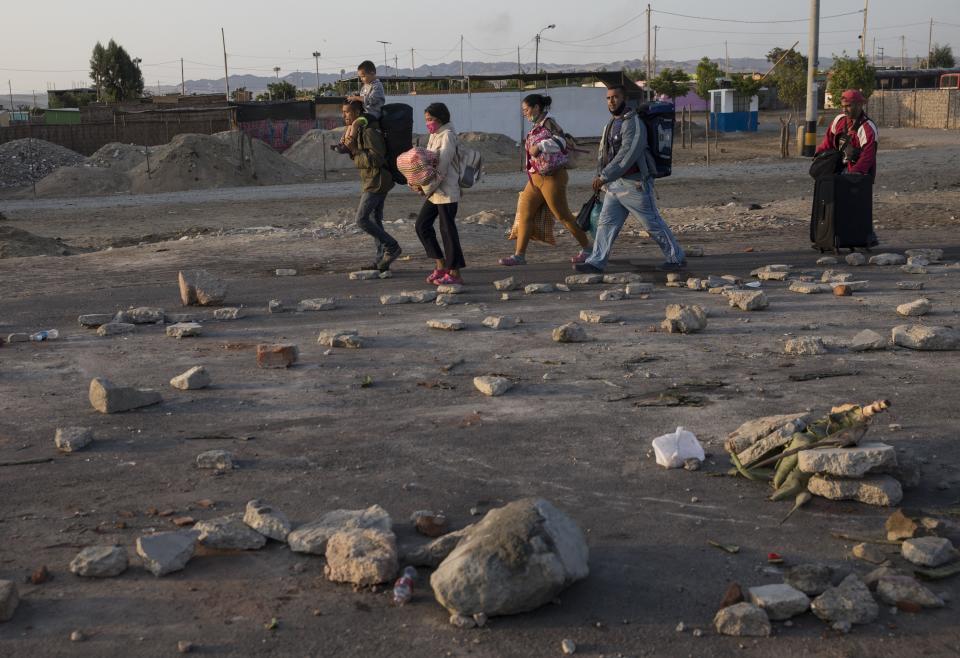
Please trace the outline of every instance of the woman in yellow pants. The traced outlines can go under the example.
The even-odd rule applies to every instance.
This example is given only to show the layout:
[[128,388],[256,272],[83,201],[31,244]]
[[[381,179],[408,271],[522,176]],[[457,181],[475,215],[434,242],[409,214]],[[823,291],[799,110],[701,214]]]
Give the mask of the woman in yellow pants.
[[576,217],[570,210],[567,200],[568,173],[565,167],[568,160],[568,146],[564,133],[555,120],[548,116],[551,100],[549,96],[531,93],[523,99],[521,106],[523,114],[533,125],[525,140],[525,168],[528,178],[527,184],[520,195],[515,223],[516,243],[514,255],[499,259],[499,264],[506,266],[526,265],[525,253],[534,230],[534,221],[545,205],[558,220],[564,224],[580,245],[580,251],[570,259],[574,263],[582,263],[590,253],[591,248],[588,235],[576,225]]

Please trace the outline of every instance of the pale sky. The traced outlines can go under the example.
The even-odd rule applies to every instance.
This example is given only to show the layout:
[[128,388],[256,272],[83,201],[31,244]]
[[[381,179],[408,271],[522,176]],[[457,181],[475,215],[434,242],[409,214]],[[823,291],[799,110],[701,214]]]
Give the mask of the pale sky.
[[[391,41],[386,54],[391,68],[396,54],[401,68],[410,67],[411,47],[418,66],[459,60],[460,34],[464,36],[464,61],[515,61],[518,44],[524,63],[534,61],[533,36],[550,22],[557,28],[543,32],[540,62],[577,64],[643,57],[646,47],[645,3],[616,0],[593,2],[586,0],[496,0],[432,2],[400,2],[393,0],[294,2],[288,0],[219,2],[207,0],[153,2],[109,0],[49,0],[40,4],[10,0],[0,13],[0,78],[5,95],[8,78],[15,94],[87,84],[89,55],[95,42],[114,38],[134,57],[141,57],[146,85],[180,83],[180,57],[184,58],[186,79],[222,78],[223,62],[220,28],[225,28],[230,74],[272,75],[274,66],[281,67],[281,76],[294,71],[315,71],[312,52],[319,49],[321,73],[353,72],[360,61],[369,58],[381,66],[385,56],[379,40]],[[763,57],[772,46],[787,48],[799,39],[799,51],[806,53],[808,1],[673,0],[652,3],[652,23],[660,26],[657,38],[658,59],[682,60],[724,56],[725,40],[731,57]],[[867,51],[883,47],[886,63],[900,59],[902,34],[908,58],[927,53],[929,19],[934,18],[933,41],[951,44],[960,60],[960,0],[869,0]],[[820,55],[857,52],[864,0],[822,0]],[[777,23],[725,22],[670,15],[665,12],[708,18],[747,21],[802,21]]]

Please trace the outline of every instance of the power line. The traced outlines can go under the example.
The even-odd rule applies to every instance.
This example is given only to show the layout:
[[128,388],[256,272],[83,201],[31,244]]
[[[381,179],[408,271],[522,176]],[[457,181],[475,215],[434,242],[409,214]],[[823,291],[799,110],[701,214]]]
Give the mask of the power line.
[[588,38],[576,40],[557,42],[567,45],[571,45],[585,42],[586,41],[591,41],[602,37],[608,35],[625,27],[631,23],[645,16],[647,12],[643,12],[632,17],[623,22],[617,27],[597,35]]
[[[651,10],[655,13],[697,20],[747,24],[770,24],[793,23],[801,23],[808,22],[809,18],[795,19],[765,20],[752,20],[730,19],[689,15],[658,10]],[[862,13],[863,9],[844,13],[819,17],[822,20],[843,17]]]

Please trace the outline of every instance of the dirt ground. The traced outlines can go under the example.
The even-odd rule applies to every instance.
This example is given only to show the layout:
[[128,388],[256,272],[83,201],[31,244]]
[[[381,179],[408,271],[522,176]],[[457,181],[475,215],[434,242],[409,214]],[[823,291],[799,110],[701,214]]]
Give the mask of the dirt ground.
[[[722,296],[664,286],[658,251],[632,219],[616,244],[610,271],[637,271],[656,286],[650,298],[600,303],[601,285],[502,301],[490,282],[513,274],[523,283],[563,281],[575,243],[564,234],[555,248],[534,245],[522,270],[499,267],[495,259],[510,253],[505,224],[461,223],[466,259],[464,304],[380,306],[378,295],[429,288],[422,280],[430,268],[412,230],[418,198],[402,189],[387,198],[388,227],[406,251],[391,280],[347,281],[346,272],[371,259],[371,240],[351,230],[357,183],[350,177],[321,184],[56,200],[0,199],[1,223],[86,253],[0,259],[0,334],[59,328],[58,342],[9,344],[0,348],[0,463],[50,457],[50,462],[0,467],[0,578],[18,580],[22,601],[13,620],[0,625],[0,655],[173,655],[181,639],[208,655],[451,656],[551,656],[568,637],[583,656],[960,655],[960,576],[930,584],[952,600],[945,609],[909,614],[882,607],[878,621],[839,636],[808,612],[763,640],[718,636],[710,623],[726,586],[782,582],[781,569],[767,565],[767,552],[781,553],[789,565],[815,561],[863,574],[874,566],[850,557],[851,542],[832,533],[881,538],[889,510],[817,499],[780,526],[790,503],[768,503],[763,485],[727,477],[722,440],[751,417],[889,398],[894,404],[870,435],[923,457],[923,484],[906,494],[904,506],[932,509],[960,505],[957,352],[880,351],[791,358],[782,352],[785,339],[802,334],[845,340],[867,327],[885,334],[904,321],[893,308],[922,294],[935,304],[924,324],[960,326],[960,270],[912,276],[890,267],[836,267],[870,281],[869,289],[846,298],[794,294],[783,283],[764,282],[771,308],[750,314],[730,309]],[[407,518],[417,509],[444,510],[457,528],[479,519],[471,514],[526,496],[546,497],[581,524],[590,545],[590,576],[535,613],[492,619],[486,628],[462,632],[449,625],[421,570],[412,604],[396,609],[386,590],[357,592],[324,580],[322,558],[296,554],[275,542],[254,553],[198,553],[183,571],[157,579],[139,567],[132,544],[146,531],[174,529],[173,515],[204,519],[241,510],[249,499],[265,498],[299,524],[333,509],[382,505],[391,513],[401,544],[417,540]],[[656,184],[661,205],[684,245],[703,245],[706,256],[690,259],[690,276],[738,274],[775,262],[819,273],[806,236],[812,186],[804,159],[775,159],[776,134],[768,128],[757,136],[723,136],[719,163],[680,150],[675,175]],[[960,260],[960,135],[954,132],[884,129],[874,216],[884,251],[941,246],[948,264]],[[249,309],[243,320],[205,323],[203,336],[177,341],[157,326],[140,326],[134,335],[102,339],[75,324],[77,315],[147,305],[178,313],[177,270],[203,267],[229,280],[228,304]],[[681,425],[696,433],[711,455],[699,472],[663,470],[651,457],[650,440]],[[99,415],[86,400],[90,378],[163,391],[163,404],[122,415]],[[66,564],[85,545],[126,545],[134,564],[119,578],[86,581],[70,574]],[[512,214],[523,175],[501,172],[463,198],[461,219],[485,210]],[[667,303],[700,303],[711,315],[705,332],[687,336],[656,332]],[[550,329],[577,318],[581,309],[615,310],[620,324],[587,325],[588,343],[556,344]],[[301,363],[288,370],[259,370],[253,353],[258,342],[298,343]],[[56,427],[92,426],[98,440],[86,451],[62,456],[52,446]],[[340,308],[326,312],[267,314],[267,301],[336,296]],[[315,341],[321,329],[353,327],[367,340],[363,350],[327,350]],[[215,447],[234,451],[241,468],[219,475],[193,467],[196,454]],[[210,370],[215,385],[206,390],[177,392],[167,380],[198,363]],[[486,398],[472,387],[474,375],[507,374],[516,386],[503,397]],[[489,314],[517,315],[524,322],[514,330],[492,331],[480,323]],[[427,319],[454,316],[468,323],[463,333],[429,330]],[[571,206],[586,198],[590,171],[572,171]],[[54,578],[36,586],[23,580],[43,564]],[[923,280],[923,293],[898,290],[897,280]],[[678,397],[680,406],[647,406],[660,393]],[[742,547],[731,555],[708,545],[710,540]],[[299,269],[297,277],[275,277],[275,268]],[[74,629],[85,633],[85,642],[70,642]]]

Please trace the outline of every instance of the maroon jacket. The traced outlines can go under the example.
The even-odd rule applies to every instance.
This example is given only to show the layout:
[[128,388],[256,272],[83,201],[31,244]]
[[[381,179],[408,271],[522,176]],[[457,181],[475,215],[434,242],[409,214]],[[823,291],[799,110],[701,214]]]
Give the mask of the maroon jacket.
[[[846,173],[865,174],[875,178],[876,172],[876,157],[878,142],[878,133],[877,128],[873,121],[864,116],[860,126],[856,132],[852,133],[850,144],[860,150],[860,154],[856,163],[846,163]],[[824,138],[816,150],[817,153],[833,148],[837,148],[840,136],[851,131],[855,122],[847,118],[844,114],[840,114],[832,121]]]

